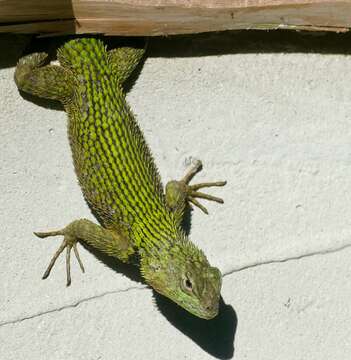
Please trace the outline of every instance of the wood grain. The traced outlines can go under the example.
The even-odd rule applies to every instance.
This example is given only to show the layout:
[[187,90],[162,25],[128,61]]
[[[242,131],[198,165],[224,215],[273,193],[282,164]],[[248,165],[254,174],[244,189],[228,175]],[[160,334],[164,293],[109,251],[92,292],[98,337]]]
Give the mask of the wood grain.
[[111,35],[147,36],[195,33],[240,29],[285,29],[345,32],[351,28],[351,0],[217,0],[101,0],[0,0],[0,32],[36,33],[101,33]]

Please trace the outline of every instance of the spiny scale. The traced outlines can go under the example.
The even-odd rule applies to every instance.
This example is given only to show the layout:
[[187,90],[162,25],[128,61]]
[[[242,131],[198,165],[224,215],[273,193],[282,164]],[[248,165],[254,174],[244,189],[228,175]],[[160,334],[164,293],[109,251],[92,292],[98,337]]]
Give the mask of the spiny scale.
[[68,131],[76,172],[85,197],[105,227],[122,229],[129,232],[137,247],[154,248],[165,246],[174,239],[181,237],[174,216],[167,208],[163,194],[161,181],[149,149],[134,117],[126,102],[119,79],[114,76],[107,52],[102,42],[94,39],[76,39],[65,44],[58,53],[58,59],[63,66],[71,69],[77,82],[73,101],[65,105],[69,118]]

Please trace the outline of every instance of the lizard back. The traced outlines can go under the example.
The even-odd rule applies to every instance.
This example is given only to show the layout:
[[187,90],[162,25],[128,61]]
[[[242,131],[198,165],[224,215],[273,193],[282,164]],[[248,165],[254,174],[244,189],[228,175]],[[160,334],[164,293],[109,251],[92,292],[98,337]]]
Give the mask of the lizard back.
[[177,237],[178,229],[173,215],[166,206],[161,180],[150,151],[139,127],[125,99],[125,95],[117,75],[113,70],[109,54],[102,42],[96,39],[75,39],[65,44],[58,52],[58,58],[62,66],[72,73],[75,81],[73,100],[65,105],[69,117],[68,130],[76,173],[85,198],[103,226],[112,229],[124,230],[129,233],[136,247],[153,248],[163,246]]

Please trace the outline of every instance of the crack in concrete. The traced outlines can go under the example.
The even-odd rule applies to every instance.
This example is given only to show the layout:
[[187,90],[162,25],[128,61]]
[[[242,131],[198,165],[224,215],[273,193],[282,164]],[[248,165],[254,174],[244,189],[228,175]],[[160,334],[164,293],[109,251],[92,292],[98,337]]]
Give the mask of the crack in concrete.
[[30,315],[21,318],[3,322],[0,322],[0,327],[14,324],[19,323],[23,321],[33,319],[45,315],[56,312],[59,312],[66,309],[78,307],[81,304],[85,302],[89,302],[89,301],[104,297],[108,295],[127,292],[134,290],[143,290],[147,288],[147,286],[140,287],[136,286],[132,287],[130,287],[125,289],[119,290],[107,291],[103,293],[93,296],[81,299],[72,304],[65,305],[61,307],[48,310]]
[[[134,290],[144,290],[148,287],[146,286],[141,287],[137,286],[133,286],[125,289],[109,291],[93,296],[81,299],[72,304],[65,305],[61,307],[52,309],[38,313],[26,316],[22,318],[12,320],[3,322],[0,322],[0,327],[8,325],[16,324],[21,322],[43,316],[51,313],[58,312],[71,308],[77,307],[82,303],[97,299],[110,295],[127,292]],[[289,262],[290,261],[294,261],[309,257],[330,254],[342,251],[348,248],[351,248],[351,244],[346,244],[341,246],[330,249],[312,252],[290,257],[278,259],[268,260],[260,262],[254,262],[240,267],[234,268],[228,271],[223,273],[223,278],[231,275],[235,273],[256,267],[272,264]]]
[[326,255],[342,251],[348,248],[351,248],[351,244],[344,244],[344,245],[337,247],[324,250],[316,251],[302,254],[285,258],[275,259],[258,262],[253,262],[243,266],[230,269],[230,270],[223,273],[223,277],[231,275],[237,272],[243,271],[249,269],[260,266],[272,264],[289,262],[290,261],[294,261],[309,257],[322,255]]

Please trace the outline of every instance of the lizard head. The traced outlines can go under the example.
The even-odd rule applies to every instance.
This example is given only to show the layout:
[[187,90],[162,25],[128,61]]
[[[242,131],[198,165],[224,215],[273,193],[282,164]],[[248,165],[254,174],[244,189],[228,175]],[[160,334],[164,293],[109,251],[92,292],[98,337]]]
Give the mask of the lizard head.
[[141,271],[147,283],[151,286],[159,293],[167,297],[192,314],[201,318],[208,319],[214,318],[218,313],[222,277],[219,269],[211,266],[203,252],[197,248],[190,241],[185,241],[174,246],[166,251],[160,251],[157,255],[147,256],[142,256],[141,263]]

